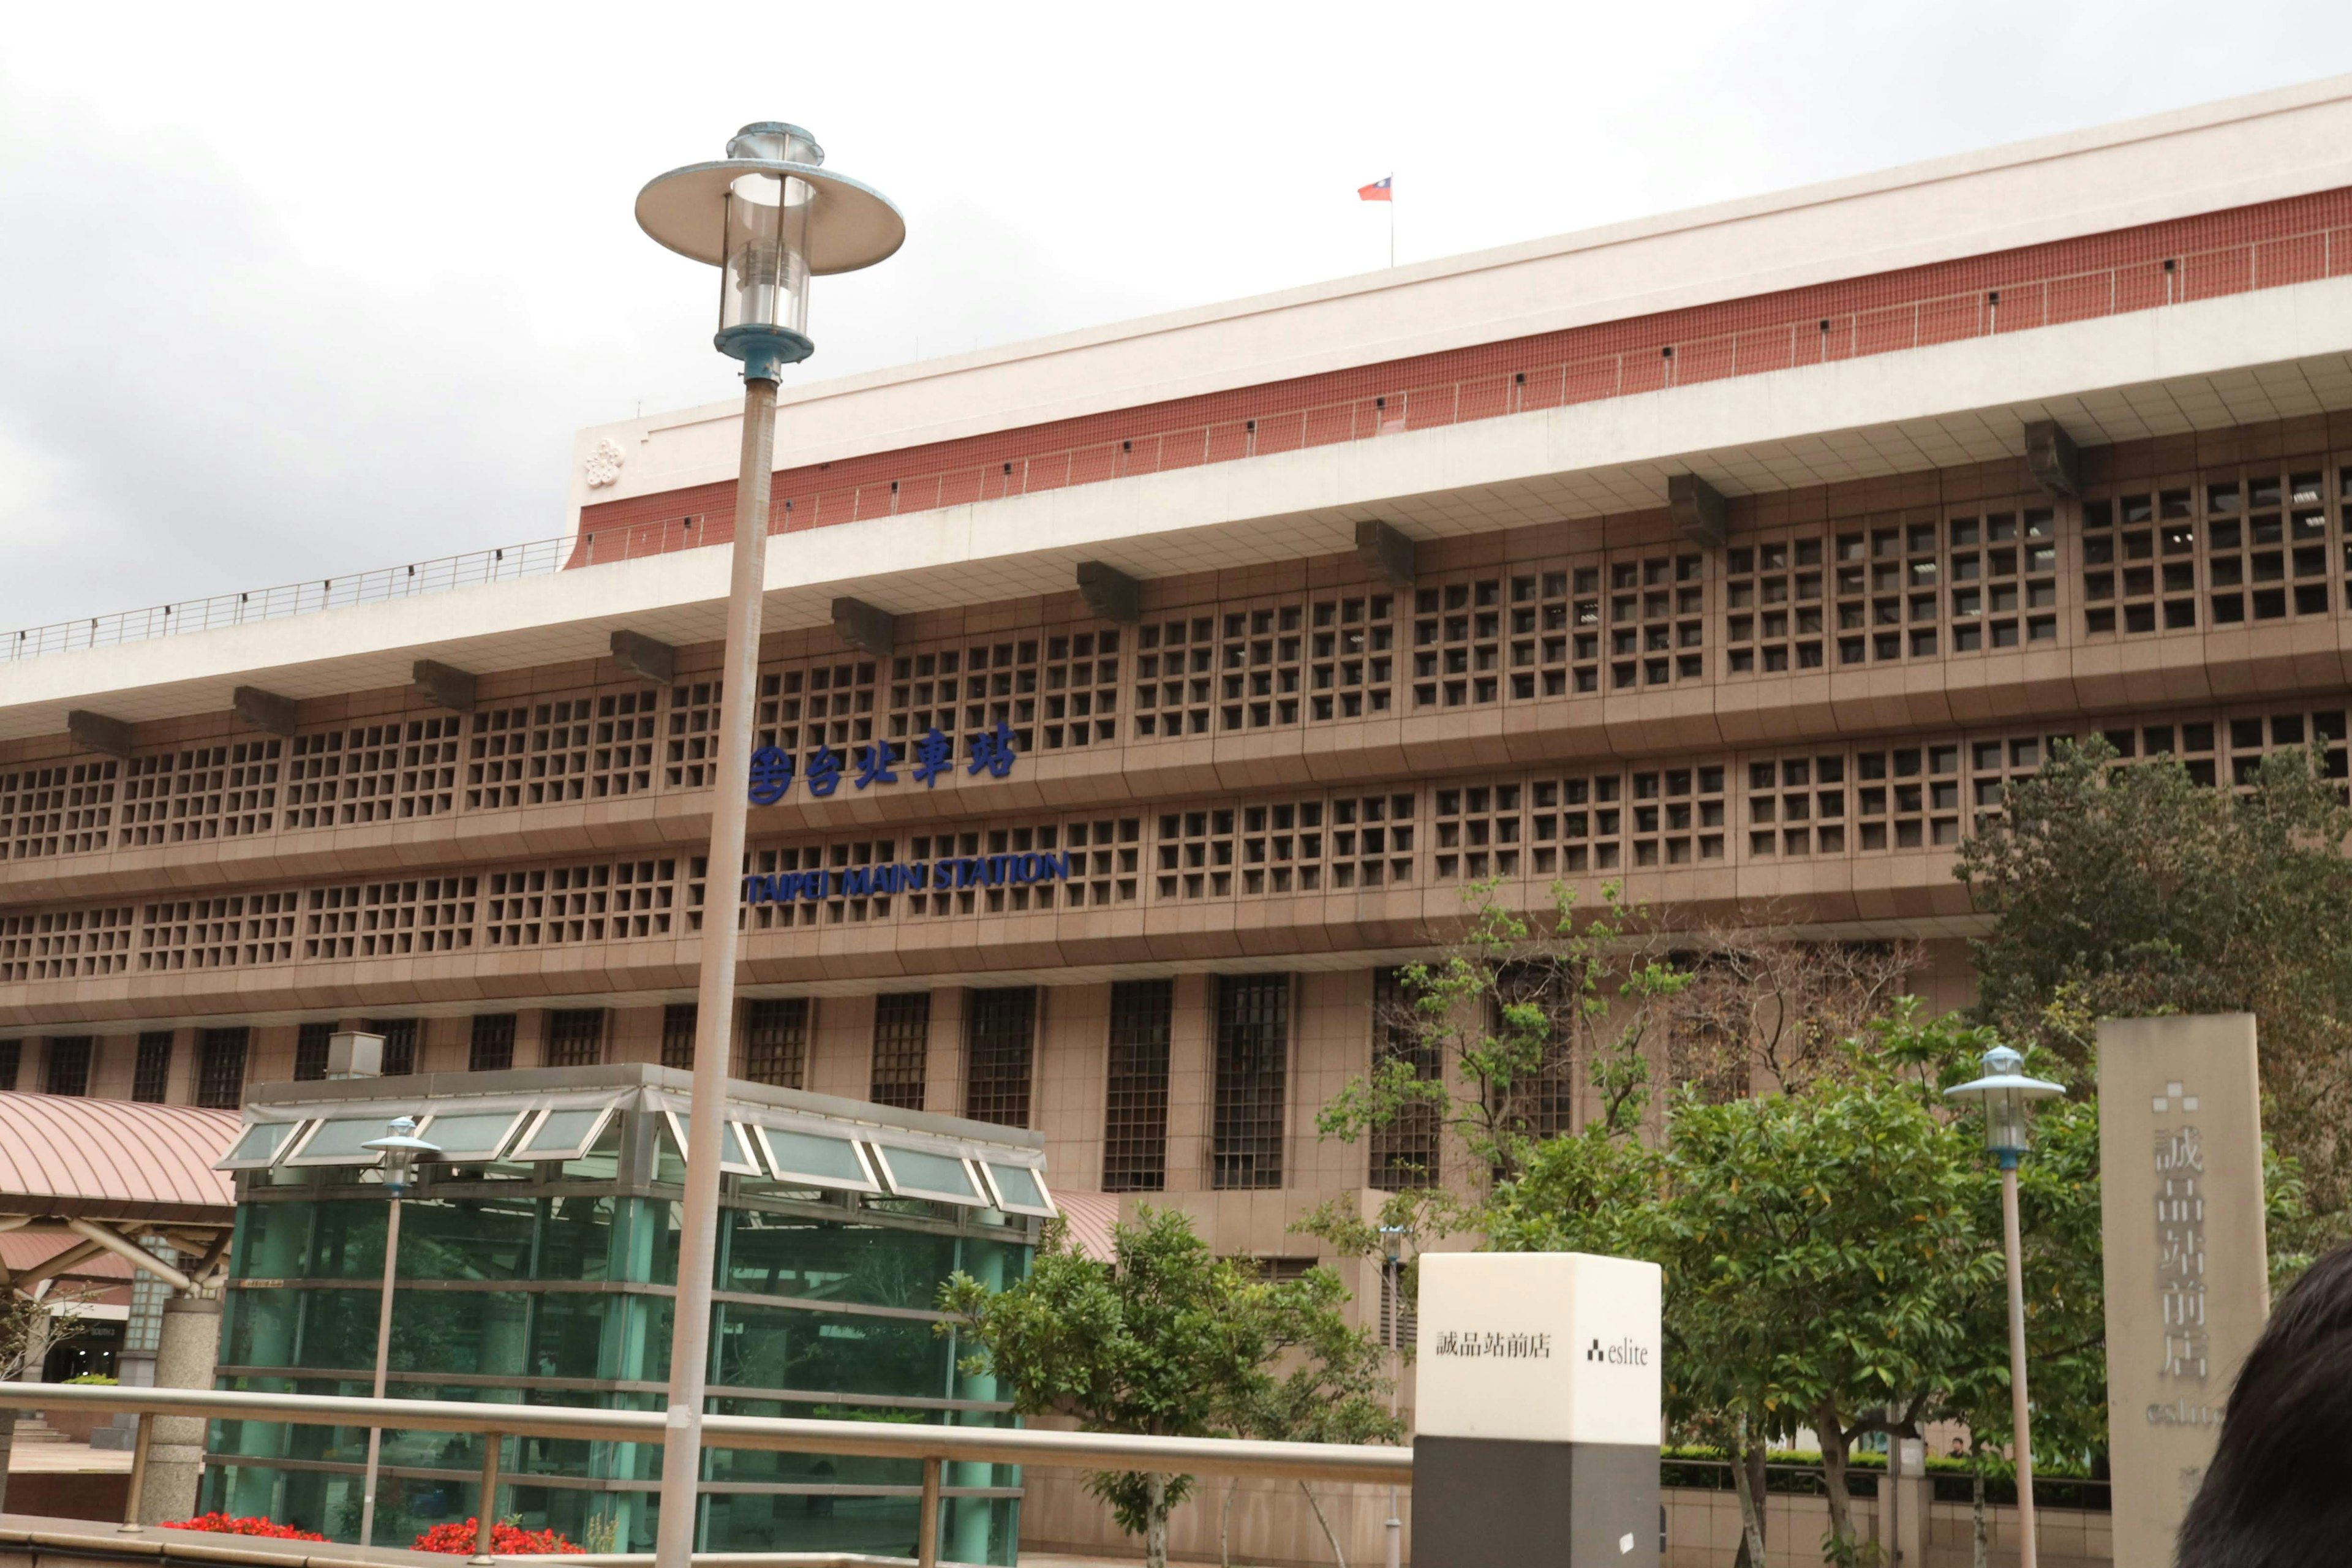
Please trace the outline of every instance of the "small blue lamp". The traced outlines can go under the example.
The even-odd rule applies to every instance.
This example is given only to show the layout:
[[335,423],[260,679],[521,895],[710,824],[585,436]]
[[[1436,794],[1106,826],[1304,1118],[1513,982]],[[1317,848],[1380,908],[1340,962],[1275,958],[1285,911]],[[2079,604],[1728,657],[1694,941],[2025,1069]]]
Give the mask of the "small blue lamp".
[[896,206],[879,193],[856,180],[822,169],[824,153],[808,131],[784,121],[746,124],[728,144],[726,159],[684,166],[655,178],[639,192],[635,213],[646,233],[676,252],[719,268],[722,291],[715,347],[743,363],[745,379],[775,381],[782,366],[806,359],[814,350],[807,332],[807,290],[812,277],[860,269],[886,259],[903,245],[907,227]]
[[1982,1078],[1945,1091],[1948,1099],[1979,1103],[1985,1116],[1987,1146],[1998,1154],[2002,1170],[2013,1170],[2028,1146],[2029,1107],[2032,1101],[2061,1096],[2065,1092],[2062,1085],[2021,1076],[2022,1055],[2006,1045],[1997,1045],[1981,1057]]

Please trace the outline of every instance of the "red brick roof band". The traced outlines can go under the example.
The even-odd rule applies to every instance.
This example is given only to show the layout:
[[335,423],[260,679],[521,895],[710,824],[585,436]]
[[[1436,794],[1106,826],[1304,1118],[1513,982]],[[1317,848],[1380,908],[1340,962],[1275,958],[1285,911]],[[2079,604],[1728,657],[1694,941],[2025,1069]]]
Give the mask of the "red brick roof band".
[[[1182,399],[776,472],[771,531],[794,531],[1392,434],[2019,331],[2352,274],[2352,190],[2336,190],[2071,239]],[[583,506],[569,568],[730,542],[736,482],[732,479]]]

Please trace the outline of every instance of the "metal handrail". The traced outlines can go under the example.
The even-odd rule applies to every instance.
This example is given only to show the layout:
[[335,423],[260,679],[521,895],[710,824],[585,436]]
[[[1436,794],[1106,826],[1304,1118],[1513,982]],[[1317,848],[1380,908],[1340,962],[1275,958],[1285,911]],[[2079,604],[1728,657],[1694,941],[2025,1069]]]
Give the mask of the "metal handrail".
[[[800,1418],[707,1415],[702,1425],[707,1447],[730,1449],[832,1454],[921,1461],[924,1521],[936,1520],[944,1462],[1064,1464],[1087,1468],[1189,1472],[1307,1481],[1411,1483],[1411,1448],[1020,1429],[973,1428]],[[667,1412],[173,1388],[0,1383],[0,1409],[78,1409],[137,1414],[139,1423],[121,1535],[143,1535],[138,1521],[155,1417],[165,1416],[480,1434],[486,1437],[480,1484],[484,1500],[496,1500],[504,1436],[661,1444],[667,1427]],[[494,1500],[480,1505],[475,1564],[490,1565]],[[936,1568],[936,1531],[926,1527],[920,1534],[918,1568]]]
[[[1413,1458],[1409,1447],[1124,1435],[1034,1429],[1003,1429],[802,1418],[709,1415],[703,1423],[712,1447],[757,1451],[816,1452],[887,1458],[1078,1466],[1345,1482],[1409,1479]],[[0,1408],[79,1409],[229,1420],[278,1420],[289,1423],[660,1444],[666,1426],[665,1412],[211,1390],[0,1382]]]
[[[1801,368],[2211,298],[2222,288],[2191,289],[2189,280],[2244,267],[2231,292],[2263,288],[2263,252],[2285,255],[2316,241],[2322,277],[2335,277],[2332,226],[2174,254],[2162,262],[2140,260],[1837,312],[1825,320],[1801,316],[1731,331],[1421,384],[1401,384],[1391,392],[1184,426],[1178,429],[1070,446],[1019,458],[776,495],[772,531],[858,521],[1426,429],[1773,370]],[[732,526],[673,516],[578,533],[339,576],[0,632],[0,663],[657,555],[729,542]]]

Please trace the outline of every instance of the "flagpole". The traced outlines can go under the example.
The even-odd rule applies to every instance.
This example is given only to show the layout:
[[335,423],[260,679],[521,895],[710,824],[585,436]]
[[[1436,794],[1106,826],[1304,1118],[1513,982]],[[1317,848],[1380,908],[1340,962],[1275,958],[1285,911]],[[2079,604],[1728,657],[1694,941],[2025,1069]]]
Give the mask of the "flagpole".
[[1394,227],[1395,202],[1393,185],[1393,174],[1389,178],[1389,199],[1387,205],[1390,213],[1389,226],[1389,268],[1392,270],[1395,265]]

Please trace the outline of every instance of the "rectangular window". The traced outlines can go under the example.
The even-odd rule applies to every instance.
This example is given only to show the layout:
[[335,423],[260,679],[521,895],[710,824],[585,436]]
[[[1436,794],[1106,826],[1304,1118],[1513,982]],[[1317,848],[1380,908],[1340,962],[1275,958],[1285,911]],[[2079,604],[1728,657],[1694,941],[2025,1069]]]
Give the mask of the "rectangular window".
[[1165,1190],[1173,982],[1161,980],[1118,983],[1112,986],[1108,1058],[1108,1087],[1102,1186],[1105,1192],[1156,1192]]
[[48,1039],[44,1089],[48,1094],[79,1097],[88,1095],[92,1058],[92,1037],[53,1037]]
[[1542,962],[1510,965],[1496,975],[1496,993],[1487,998],[1488,1027],[1500,1037],[1505,1032],[1504,1004],[1539,1005],[1550,1022],[1542,1047],[1541,1065],[1512,1086],[1506,1120],[1514,1129],[1537,1138],[1550,1138],[1573,1131],[1577,1083],[1569,1021],[1574,1004],[1572,981],[1560,967]]
[[[1438,1107],[1416,1101],[1401,1108],[1393,1121],[1371,1132],[1369,1142],[1369,1184],[1377,1190],[1393,1191],[1436,1186],[1440,1155]],[[1391,1064],[1404,1064],[1417,1081],[1434,1081],[1443,1075],[1439,1050],[1414,1008],[1397,969],[1384,968],[1374,971],[1372,1033],[1372,1061],[1376,1074],[1391,1068]]]
[[1287,974],[1218,976],[1212,1160],[1212,1185],[1217,1189],[1278,1188],[1283,1184],[1283,1157],[1286,1101],[1286,1068],[1291,980]]
[[698,1023],[698,1005],[689,1003],[668,1005],[665,1006],[660,1049],[660,1064],[666,1068],[691,1071],[695,1055],[696,1035]]
[[13,1091],[16,1089],[22,1053],[22,1041],[14,1039],[0,1041],[0,1091]]
[[168,1096],[174,1036],[171,1030],[142,1032],[138,1038],[131,1092],[132,1100],[152,1103],[163,1103]]
[[547,1067],[597,1066],[601,1061],[605,1023],[605,1010],[599,1008],[551,1011],[545,1056]]
[[468,1071],[491,1071],[505,1070],[512,1068],[517,1019],[514,1014],[476,1016],[471,1022]]
[[367,1031],[378,1035],[383,1040],[380,1071],[386,1078],[411,1076],[419,1070],[418,1060],[422,1025],[420,1019],[369,1019],[363,1024]]
[[965,1115],[971,1119],[1013,1127],[1027,1127],[1030,1119],[1037,992],[1032,987],[974,990],[968,995]]
[[294,1061],[293,1076],[296,1081],[324,1080],[328,1077],[330,1041],[335,1027],[332,1021],[305,1023],[299,1026]]
[[909,1110],[923,1110],[931,996],[929,991],[877,995],[873,1037],[873,1058],[870,1098],[875,1103]]
[[243,1026],[205,1029],[200,1032],[196,1103],[206,1108],[240,1110],[246,1076],[249,1030]]
[[806,997],[756,1000],[750,1006],[746,1021],[745,1075],[752,1082],[795,1089],[803,1088],[811,1005]]

